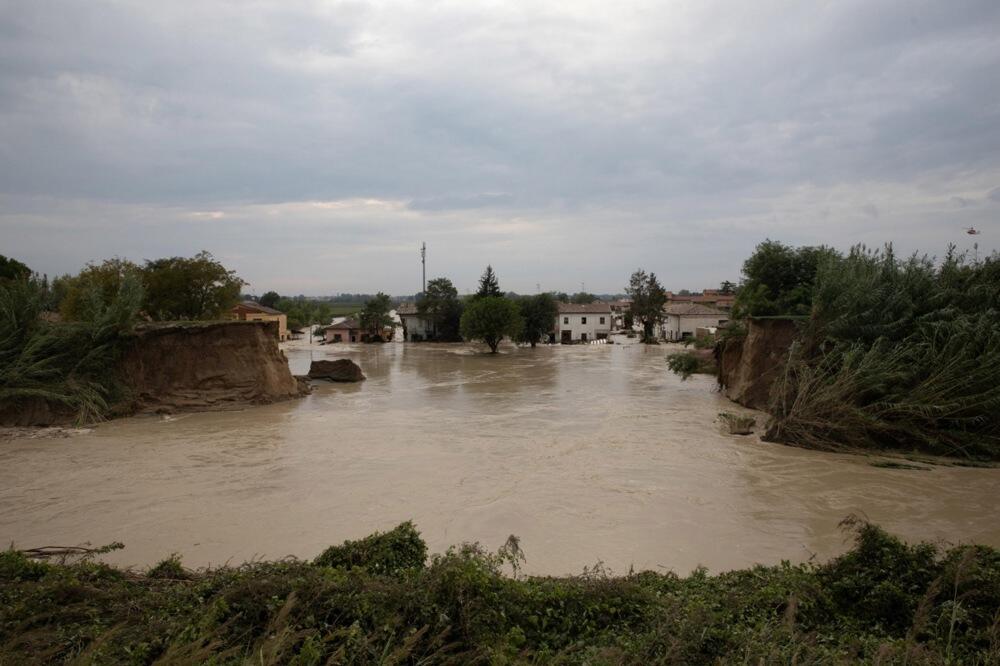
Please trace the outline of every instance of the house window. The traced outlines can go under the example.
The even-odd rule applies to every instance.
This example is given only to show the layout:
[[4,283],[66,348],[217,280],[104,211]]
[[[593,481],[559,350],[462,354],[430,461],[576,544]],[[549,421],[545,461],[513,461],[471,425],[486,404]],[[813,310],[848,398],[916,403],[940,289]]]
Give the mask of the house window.
[[605,323],[605,317],[600,317],[599,323],[602,325],[606,324]]
[[586,323],[587,325],[587,319],[586,317],[582,317],[581,319],[581,323],[585,325]]
[[564,317],[563,322],[565,324],[569,324],[569,319],[568,317]]

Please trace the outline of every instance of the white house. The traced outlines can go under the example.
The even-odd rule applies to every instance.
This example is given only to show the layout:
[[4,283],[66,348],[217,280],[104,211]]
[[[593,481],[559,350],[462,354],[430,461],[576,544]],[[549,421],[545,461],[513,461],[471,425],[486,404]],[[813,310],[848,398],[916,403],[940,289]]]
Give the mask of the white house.
[[584,342],[607,338],[612,330],[612,310],[610,305],[604,301],[587,304],[578,304],[562,303],[558,304],[559,313],[556,320],[555,333],[555,339],[563,343],[578,342]]
[[433,329],[432,322],[419,314],[415,303],[403,303],[395,310],[400,319],[403,327],[405,341],[419,341],[428,340],[433,334]]
[[709,306],[696,303],[673,303],[664,306],[664,324],[660,335],[668,341],[676,341],[695,336],[698,328],[706,328],[717,327],[730,321],[728,313]]

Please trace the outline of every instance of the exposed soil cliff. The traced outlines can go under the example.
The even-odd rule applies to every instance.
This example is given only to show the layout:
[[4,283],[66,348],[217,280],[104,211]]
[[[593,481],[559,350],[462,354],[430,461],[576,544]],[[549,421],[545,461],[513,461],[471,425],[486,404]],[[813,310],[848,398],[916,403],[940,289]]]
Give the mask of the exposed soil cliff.
[[747,322],[747,335],[741,339],[730,339],[724,342],[717,354],[719,369],[719,381],[727,397],[740,404],[755,409],[766,410],[772,386],[782,367],[789,349],[797,334],[797,329],[793,319],[752,319]]
[[245,322],[241,321],[159,325],[137,328],[135,341],[126,351],[122,360],[122,376],[133,397],[125,412],[165,412],[227,408],[250,404],[263,404],[297,397],[308,391],[291,373],[285,356],[278,347],[274,322]]

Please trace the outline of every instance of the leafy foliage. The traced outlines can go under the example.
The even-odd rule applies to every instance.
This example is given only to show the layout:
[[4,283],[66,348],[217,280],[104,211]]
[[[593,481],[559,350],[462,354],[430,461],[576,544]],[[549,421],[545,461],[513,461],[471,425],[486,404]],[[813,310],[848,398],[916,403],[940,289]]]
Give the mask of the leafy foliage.
[[278,302],[281,300],[281,296],[275,291],[267,291],[258,299],[258,303],[263,306],[277,309]]
[[486,296],[474,300],[467,305],[461,319],[461,334],[465,340],[481,340],[489,346],[492,353],[496,353],[499,345],[504,337],[517,337],[522,329],[523,323],[517,303],[505,297],[497,296]]
[[392,309],[391,298],[386,294],[380,292],[366,302],[359,316],[359,323],[369,336],[369,341],[382,341],[387,329],[391,331],[394,323],[390,313]]
[[973,265],[950,250],[940,267],[927,257],[897,258],[889,247],[879,252],[856,246],[848,256],[827,262],[817,273],[812,315],[799,342],[793,349],[781,380],[775,387],[767,438],[813,448],[880,447],[983,459],[1000,459],[1000,328],[1000,257],[995,255]]
[[686,352],[676,352],[667,356],[667,364],[670,370],[676,374],[680,375],[682,380],[686,380],[693,374],[697,372],[699,367],[699,360],[693,355]]
[[529,343],[532,347],[545,338],[553,328],[555,320],[558,315],[558,305],[550,293],[543,293],[532,296],[523,297],[518,301],[523,322],[523,326],[517,338],[519,342]]
[[457,290],[449,279],[441,277],[428,281],[426,292],[420,295],[417,300],[418,312],[432,322],[434,339],[445,341],[460,341],[460,322],[464,304],[459,299]]
[[[700,568],[684,579],[670,573],[645,572],[614,578],[599,569],[578,577],[521,577],[517,569],[524,556],[515,538],[494,554],[475,544],[461,545],[424,563],[424,546],[411,527],[340,546],[332,561],[312,563],[289,560],[186,573],[176,562],[145,576],[90,562],[65,565],[36,563],[17,551],[0,552],[0,662],[287,664],[351,663],[355,664],[562,663],[626,664],[749,663],[995,663],[1000,657],[1000,552],[982,546],[963,546],[943,551],[932,545],[906,545],[870,524],[851,518],[844,525],[856,535],[853,549],[826,564],[759,566],[713,576]],[[398,531],[399,541],[385,540]]]
[[321,566],[345,568],[362,567],[374,574],[396,574],[406,570],[417,569],[424,566],[427,556],[426,546],[412,522],[406,521],[387,533],[376,533],[356,541],[347,541],[339,546],[331,546],[314,560],[314,564]]
[[145,290],[144,311],[156,321],[218,319],[238,302],[241,289],[245,282],[238,277],[235,272],[227,269],[209,253],[203,251],[191,258],[175,257],[147,261],[142,270],[142,278]]
[[655,342],[655,331],[658,326],[662,326],[664,315],[663,309],[667,299],[665,291],[654,274],[640,269],[633,273],[626,291],[632,301],[630,309],[631,316],[643,326],[643,341],[648,343]]
[[124,278],[113,298],[106,304],[99,285],[93,285],[81,298],[83,320],[70,323],[50,323],[40,318],[45,296],[41,283],[33,279],[0,283],[0,404],[22,406],[31,401],[41,401],[59,411],[73,415],[78,422],[92,422],[106,416],[112,404],[123,397],[123,388],[115,372],[116,362],[125,347],[142,299],[142,288],[136,276],[130,275]]
[[817,273],[824,264],[840,256],[836,251],[824,246],[794,248],[775,241],[765,240],[743,264],[743,280],[738,290],[733,313],[735,319],[751,316],[809,315]]

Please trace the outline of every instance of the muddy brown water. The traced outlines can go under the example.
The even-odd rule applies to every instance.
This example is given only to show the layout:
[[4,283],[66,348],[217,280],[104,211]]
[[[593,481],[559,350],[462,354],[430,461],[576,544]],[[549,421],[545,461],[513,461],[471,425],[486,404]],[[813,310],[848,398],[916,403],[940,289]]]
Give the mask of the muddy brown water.
[[697,376],[684,383],[665,369],[664,347],[614,345],[509,349],[495,358],[463,345],[300,346],[286,350],[293,372],[305,373],[311,358],[352,357],[370,378],[359,385],[322,384],[305,399],[238,411],[191,414],[165,419],[146,416],[106,423],[85,434],[59,439],[15,439],[0,444],[0,541],[20,547],[123,541],[127,547],[109,558],[120,564],[147,566],[176,551],[190,567],[284,556],[313,557],[328,545],[413,519],[434,552],[466,540],[498,548],[510,533],[520,536],[530,573],[572,574],[598,562],[618,573],[634,568],[688,572],[699,564],[718,571],[760,563],[828,558],[846,549],[837,523],[850,512],[861,513],[907,539],[973,541],[1000,547],[1000,525],[996,513],[1000,470],[944,467],[923,471],[875,468],[865,457],[817,453],[720,433],[716,413],[735,407],[714,390],[714,379]]

